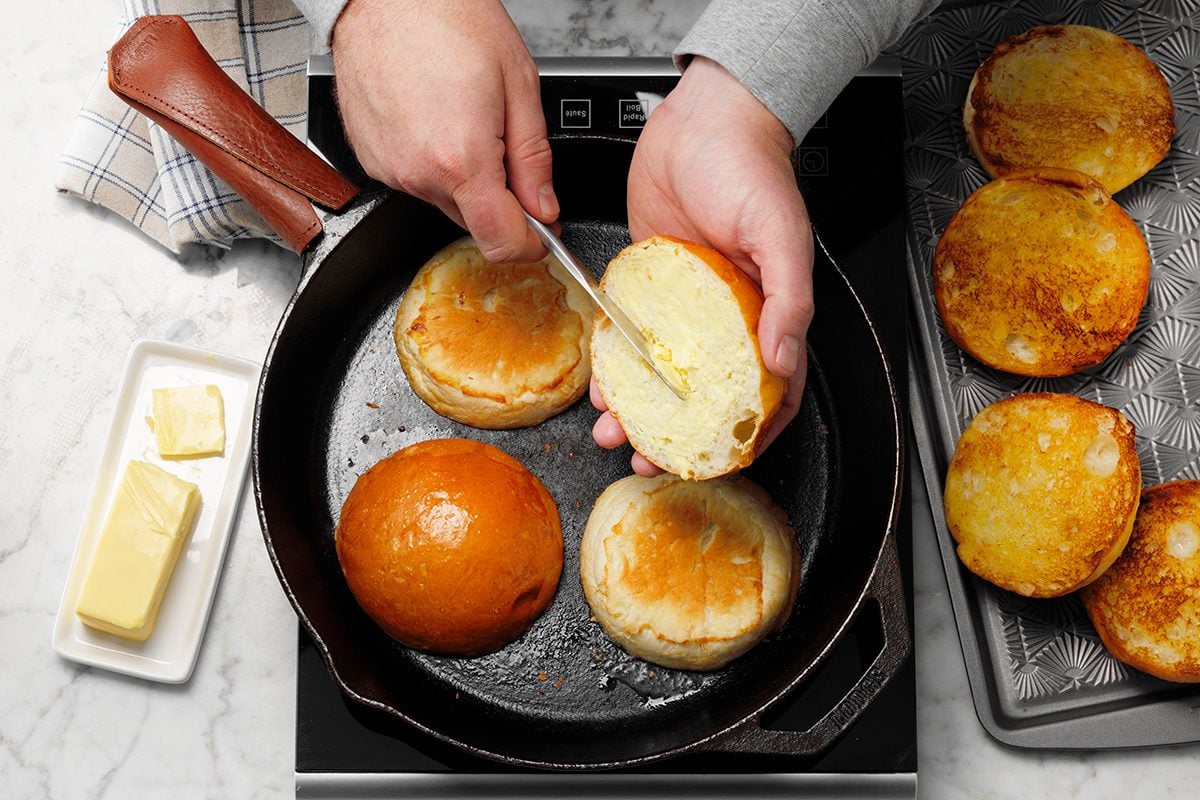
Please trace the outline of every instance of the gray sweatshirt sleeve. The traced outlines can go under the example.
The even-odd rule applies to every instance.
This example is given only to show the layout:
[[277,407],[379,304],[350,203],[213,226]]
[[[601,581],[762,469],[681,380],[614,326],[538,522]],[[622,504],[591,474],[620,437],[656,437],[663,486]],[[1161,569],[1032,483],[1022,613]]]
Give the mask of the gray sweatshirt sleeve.
[[313,29],[315,42],[326,47],[329,46],[333,28],[336,20],[349,0],[292,0],[299,11],[306,17]]
[[797,144],[856,72],[872,61],[880,51],[898,40],[911,23],[934,9],[941,0],[713,0],[674,52],[677,64],[684,68],[691,56],[700,55],[720,63],[784,123]]

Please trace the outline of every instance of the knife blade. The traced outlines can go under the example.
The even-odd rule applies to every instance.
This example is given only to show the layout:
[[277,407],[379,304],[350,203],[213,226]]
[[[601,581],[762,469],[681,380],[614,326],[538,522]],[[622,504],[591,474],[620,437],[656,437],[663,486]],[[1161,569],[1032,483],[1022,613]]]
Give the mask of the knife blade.
[[656,375],[681,400],[686,400],[687,390],[672,371],[660,368],[648,344],[635,324],[603,291],[589,269],[578,261],[553,231],[546,225],[525,212],[526,221],[547,248],[586,292]]

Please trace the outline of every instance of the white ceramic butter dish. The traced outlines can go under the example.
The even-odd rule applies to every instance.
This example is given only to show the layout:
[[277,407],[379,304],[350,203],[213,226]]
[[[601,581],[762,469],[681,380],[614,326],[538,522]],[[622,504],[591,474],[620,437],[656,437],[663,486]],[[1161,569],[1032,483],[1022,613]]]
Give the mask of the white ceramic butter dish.
[[[147,679],[180,684],[192,676],[239,505],[249,460],[253,411],[261,366],[246,360],[163,341],[139,340],[127,358],[112,423],[85,512],[53,630],[53,646],[64,658]],[[85,626],[74,610],[125,464],[132,459],[145,460],[199,486],[202,502],[189,531],[160,608],[153,632],[145,642],[132,641]],[[159,458],[154,433],[147,421],[151,408],[151,389],[206,384],[218,385],[223,399],[226,442],[223,455],[192,458]]]

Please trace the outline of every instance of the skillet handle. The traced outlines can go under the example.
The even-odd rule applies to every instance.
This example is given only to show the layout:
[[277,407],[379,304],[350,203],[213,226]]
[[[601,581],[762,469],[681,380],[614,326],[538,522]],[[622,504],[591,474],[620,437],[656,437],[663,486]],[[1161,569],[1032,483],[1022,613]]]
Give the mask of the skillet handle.
[[780,755],[815,755],[823,751],[847,730],[884,689],[911,653],[912,647],[903,588],[897,551],[894,537],[888,537],[866,595],[878,603],[883,639],[881,650],[855,684],[824,716],[804,732],[763,728],[760,717],[753,717],[701,745],[699,749],[714,752],[729,752]]

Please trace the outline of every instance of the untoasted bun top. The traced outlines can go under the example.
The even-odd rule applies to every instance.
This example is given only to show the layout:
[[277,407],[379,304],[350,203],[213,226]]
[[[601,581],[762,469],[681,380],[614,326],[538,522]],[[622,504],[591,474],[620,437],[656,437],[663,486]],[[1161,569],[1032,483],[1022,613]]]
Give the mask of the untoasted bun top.
[[561,571],[563,542],[556,505],[544,486],[521,463],[490,445],[463,439],[445,439],[416,443],[382,460],[358,478],[342,508],[336,535],[336,549],[347,583],[361,606],[387,633],[408,646],[451,654],[473,655],[497,650],[520,635],[552,601]]
[[1048,377],[1069,374],[1100,362],[1130,335],[1149,290],[1150,254],[1137,226],[1095,181],[1075,171],[1044,168],[1017,172],[988,183],[971,194],[946,227],[934,254],[934,294],[947,334],[976,359],[992,367],[1016,374]]
[[1072,168],[1096,178],[1111,195],[1148,172],[1168,152],[1174,132],[1175,109],[1164,77],[1144,53],[1119,36],[1097,28],[1074,25],[1054,25],[1035,28],[1004,40],[978,69],[971,84],[964,110],[964,122],[970,147],[993,178],[1020,169],[1041,166]]
[[689,479],[708,479],[751,464],[758,445],[779,408],[787,381],[768,372],[760,355],[757,331],[763,300],[758,287],[734,265],[714,250],[670,237],[654,237],[628,246],[611,261],[600,285],[642,331],[664,368],[674,371],[688,391],[681,401],[649,368],[605,316],[597,314],[592,342],[592,366],[600,393],[638,451],[662,469]]
[[1151,487],[1143,492],[1135,526],[1128,547],[1111,568],[1082,592],[1087,611],[1107,648],[1121,661],[1168,681],[1200,682],[1200,481],[1182,481]]
[[760,487],[743,478],[693,482],[662,474],[655,478],[630,476],[614,483],[601,495],[590,515],[581,545],[581,574],[586,596],[595,616],[612,638],[636,656],[668,667],[713,670],[743,653],[786,621],[794,601],[799,579],[799,552],[785,516]]
[[470,236],[444,247],[419,270],[401,301],[394,332],[399,359],[416,393],[437,412],[456,420],[479,428],[510,428],[536,424],[569,406],[582,395],[591,373],[588,352],[594,306],[582,290],[553,258],[527,264],[487,262]]
[[997,585],[1026,596],[1051,597],[1069,593],[1099,576],[1125,547],[1134,518],[1141,482],[1133,425],[1117,410],[1069,395],[1038,392],[1006,398],[980,410],[959,439],[946,479],[944,500],[947,525],[958,544],[958,556],[972,572]]

